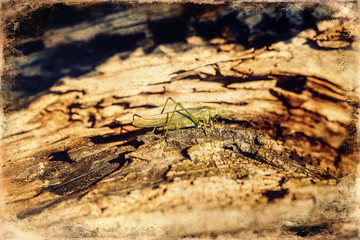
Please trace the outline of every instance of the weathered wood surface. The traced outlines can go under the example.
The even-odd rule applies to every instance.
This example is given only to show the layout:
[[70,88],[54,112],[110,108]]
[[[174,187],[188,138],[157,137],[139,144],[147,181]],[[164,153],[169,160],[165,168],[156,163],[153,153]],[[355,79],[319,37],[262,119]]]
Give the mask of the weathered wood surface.
[[[221,36],[206,41],[191,31],[184,38],[185,42],[156,43],[156,31],[152,31],[151,23],[164,19],[185,16],[186,9],[169,4],[162,9],[141,5],[106,16],[96,23],[90,22],[47,31],[41,36],[46,49],[31,55],[34,59],[44,59],[64,45],[95,38],[116,28],[116,34],[145,34],[145,40],[131,51],[115,53],[96,65],[92,71],[75,77],[63,77],[46,91],[31,97],[27,107],[6,115],[6,126],[1,143],[3,151],[2,174],[4,220],[3,236],[16,236],[18,230],[27,236],[32,234],[53,237],[118,237],[141,236],[174,237],[218,237],[261,238],[265,236],[290,238],[334,235],[347,238],[357,237],[355,181],[358,158],[356,144],[356,130],[358,126],[358,44],[354,39],[358,37],[357,16],[349,6],[343,6],[334,11],[331,20],[319,17],[316,23],[317,31],[311,28],[299,31],[287,41],[277,41],[267,47],[251,48],[232,42],[236,35],[225,21]],[[221,119],[206,137],[202,129],[187,129],[172,131],[163,139],[131,126],[133,114],[148,115],[159,113],[165,101],[170,96],[188,107],[207,105],[219,108],[229,119]],[[210,21],[229,11],[225,6],[206,8],[187,24]],[[243,16],[243,22],[249,24],[250,38],[256,39],[258,29],[252,21],[262,21],[259,13]],[[279,13],[277,9],[265,8],[262,12],[274,17]],[[31,66],[23,67],[28,75],[39,70]]]

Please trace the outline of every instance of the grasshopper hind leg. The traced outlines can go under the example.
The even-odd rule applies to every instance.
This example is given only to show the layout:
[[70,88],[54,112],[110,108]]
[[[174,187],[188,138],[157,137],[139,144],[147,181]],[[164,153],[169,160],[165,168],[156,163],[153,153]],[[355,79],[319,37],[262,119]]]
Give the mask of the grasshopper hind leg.
[[[161,113],[163,113],[164,110],[168,101],[169,100],[173,101],[175,104],[175,106],[170,118],[170,119],[167,123],[166,127],[163,129],[166,129],[164,135],[161,136],[161,138],[165,137],[166,136],[169,129],[169,127],[171,123],[175,112],[179,104],[179,103],[174,100],[173,98],[169,97],[166,101]],[[180,106],[181,108],[181,105]]]
[[[185,111],[186,113],[189,117],[195,124],[195,125],[199,126],[200,124],[200,120],[197,118],[186,109],[180,102],[176,102],[172,97],[168,97],[161,112],[161,114],[163,113],[168,102],[170,100],[175,103],[175,106],[170,118],[170,119],[167,123],[165,127],[164,126],[165,131],[164,135],[161,137],[165,137],[166,136],[169,129],[169,127],[172,122],[173,117],[175,112],[177,108],[178,107]],[[155,131],[155,127],[154,130],[152,131]]]

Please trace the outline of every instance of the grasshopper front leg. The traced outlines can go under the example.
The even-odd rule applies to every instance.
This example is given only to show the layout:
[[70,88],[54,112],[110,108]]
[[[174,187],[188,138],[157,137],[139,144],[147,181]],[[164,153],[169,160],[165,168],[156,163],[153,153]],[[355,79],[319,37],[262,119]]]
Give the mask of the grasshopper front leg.
[[208,123],[207,119],[204,119],[203,122],[203,128],[206,136],[208,137],[207,128]]
[[210,117],[209,121],[210,119],[210,124],[211,128],[214,128],[214,124],[212,119]]

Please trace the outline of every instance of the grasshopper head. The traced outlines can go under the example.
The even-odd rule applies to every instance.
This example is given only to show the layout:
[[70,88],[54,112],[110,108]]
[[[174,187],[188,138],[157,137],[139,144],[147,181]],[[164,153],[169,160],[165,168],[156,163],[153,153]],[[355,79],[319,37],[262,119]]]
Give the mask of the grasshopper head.
[[216,119],[219,115],[219,109],[210,107],[207,107],[209,111],[210,118],[213,120],[217,120]]
[[208,109],[211,120],[215,121],[217,118],[228,119],[226,120],[231,120],[231,118],[230,117],[225,115],[223,112],[216,108],[208,107],[206,108]]

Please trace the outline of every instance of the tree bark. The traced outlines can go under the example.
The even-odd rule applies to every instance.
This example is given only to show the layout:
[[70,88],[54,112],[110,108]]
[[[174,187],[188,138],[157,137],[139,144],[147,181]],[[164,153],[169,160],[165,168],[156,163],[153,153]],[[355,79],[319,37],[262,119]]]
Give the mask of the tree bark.
[[[6,126],[2,140],[2,185],[6,192],[4,198],[3,234],[20,234],[10,228],[14,226],[20,231],[51,237],[119,237],[142,236],[167,237],[204,237],[261,238],[265,236],[286,238],[336,235],[346,238],[353,238],[358,234],[355,190],[358,161],[357,142],[358,112],[358,43],[353,40],[359,36],[355,12],[347,5],[330,11],[328,6],[312,6],[312,15],[320,8],[333,13],[331,21],[320,17],[315,24],[316,28],[294,29],[288,31],[297,33],[287,40],[279,40],[262,47],[250,47],[257,39],[259,25],[251,23],[261,16],[282,16],[278,8],[270,5],[260,13],[243,16],[242,22],[249,25],[249,44],[238,44],[238,35],[225,17],[232,14],[225,5],[198,7],[195,16],[189,17],[190,8],[185,5],[165,4],[160,8],[144,4],[130,7],[103,17],[98,21],[83,22],[73,26],[47,30],[41,37],[45,49],[30,56],[39,59],[52,59],[54,52],[60,53],[66,44],[89,47],[78,42],[89,42],[105,33],[143,37],[133,49],[106,55],[101,63],[94,59],[93,70],[75,77],[61,77],[48,89],[24,100],[28,105],[5,116]],[[187,108],[205,106],[217,107],[222,114],[213,128],[189,128],[170,131],[162,138],[163,131],[148,134],[148,130],[135,128],[131,123],[134,115],[147,116],[160,113],[166,99],[170,96]],[[217,22],[220,35],[209,40],[189,30],[182,41],[161,43],[157,27],[168,22],[179,28],[184,25],[188,28],[212,21]],[[26,72],[37,71],[34,66],[25,65]],[[66,64],[58,62],[60,69],[65,69]]]

